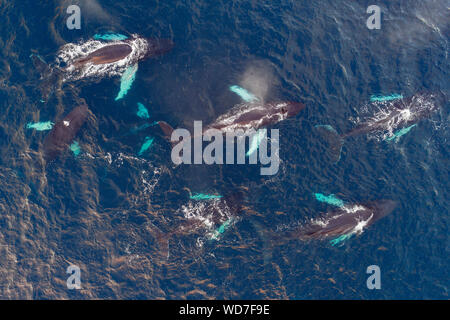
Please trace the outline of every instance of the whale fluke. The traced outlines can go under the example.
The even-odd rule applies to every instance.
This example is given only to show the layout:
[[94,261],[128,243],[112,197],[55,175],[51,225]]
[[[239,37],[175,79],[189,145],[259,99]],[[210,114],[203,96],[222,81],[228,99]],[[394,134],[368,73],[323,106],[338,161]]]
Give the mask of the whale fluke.
[[60,69],[56,68],[51,68],[40,55],[36,54],[31,54],[30,56],[32,60],[35,69],[39,74],[40,78],[40,82],[37,87],[40,92],[43,99],[48,101],[49,96],[55,89],[57,85],[61,78],[62,73]]
[[157,122],[163,132],[166,139],[170,142],[171,142],[171,136],[174,130],[167,122],[163,121],[159,121]]
[[316,125],[315,127],[320,134],[321,134],[322,138],[326,143],[326,149],[328,156],[334,164],[340,161],[342,148],[346,139],[338,133],[332,126],[328,125]]

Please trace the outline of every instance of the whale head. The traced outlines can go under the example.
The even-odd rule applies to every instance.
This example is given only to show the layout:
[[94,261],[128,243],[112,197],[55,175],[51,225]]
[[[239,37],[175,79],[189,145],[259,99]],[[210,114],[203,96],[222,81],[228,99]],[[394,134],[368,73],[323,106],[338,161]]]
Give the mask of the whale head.
[[147,41],[149,46],[149,50],[147,54],[147,57],[162,55],[168,52],[174,47],[174,42],[169,39],[161,39],[147,38]]
[[389,214],[397,207],[398,203],[396,201],[385,199],[381,199],[383,200],[379,200],[371,202],[369,206],[373,209],[375,215],[373,221],[374,222],[388,215]]
[[285,102],[281,103],[278,103],[272,106],[274,108],[273,112],[282,114],[284,119],[294,117],[302,110],[305,108],[305,105],[301,103],[297,102]]
[[408,98],[399,101],[399,108],[408,110],[408,111],[412,116],[409,122],[416,122],[421,119],[430,117],[432,113],[436,112],[446,104],[448,100],[443,92],[437,91],[439,92],[422,92]]

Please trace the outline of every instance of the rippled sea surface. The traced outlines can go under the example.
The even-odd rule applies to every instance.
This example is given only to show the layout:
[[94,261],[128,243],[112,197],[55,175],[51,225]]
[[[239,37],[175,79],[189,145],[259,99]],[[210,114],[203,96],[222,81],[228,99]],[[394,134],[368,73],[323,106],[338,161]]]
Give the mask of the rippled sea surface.
[[[324,144],[314,125],[331,124],[339,133],[351,129],[362,115],[371,114],[370,96],[377,94],[410,96],[420,92],[440,92],[449,95],[449,2],[442,0],[377,1],[383,12],[380,31],[366,28],[368,1],[264,1],[192,1],[92,0],[54,1],[0,0],[0,299],[157,299],[449,299],[449,161],[448,98],[432,116],[423,120],[397,142],[390,143],[364,134],[346,140],[339,163],[327,159]],[[260,176],[258,166],[230,165],[172,165],[169,145],[154,126],[136,131],[137,127],[160,119],[179,127],[191,128],[194,119],[209,123],[241,101],[228,87],[237,83],[268,100],[302,101],[307,107],[298,116],[273,126],[280,130],[280,171],[274,176]],[[123,99],[115,101],[119,86],[119,77],[65,83],[47,100],[41,100],[38,75],[29,56],[34,53],[53,63],[59,48],[66,43],[86,41],[95,34],[108,31],[174,40],[175,48],[165,56],[140,62],[134,85]],[[400,202],[394,212],[338,247],[321,240],[271,242],[271,234],[282,236],[291,226],[311,220],[333,208],[314,199],[313,193],[333,194],[349,203],[389,198]],[[76,157],[69,150],[47,166],[43,161],[42,145],[47,132],[26,129],[26,123],[62,119],[83,98],[93,113],[76,138],[83,152]],[[202,207],[212,203],[191,201],[188,195],[198,193],[226,195],[236,189],[245,190],[245,213],[235,219],[218,240],[207,240],[208,224],[189,232],[172,232],[193,216],[205,214]],[[82,15],[81,30],[68,30],[66,9],[69,4],[79,4]],[[81,267],[81,290],[66,289],[67,269],[71,264]],[[380,266],[382,286],[380,290],[368,290],[366,268],[371,265]],[[149,121],[136,116],[138,101],[149,109]],[[138,154],[147,136],[155,139],[149,151]],[[170,235],[168,253],[157,241],[165,235]]]

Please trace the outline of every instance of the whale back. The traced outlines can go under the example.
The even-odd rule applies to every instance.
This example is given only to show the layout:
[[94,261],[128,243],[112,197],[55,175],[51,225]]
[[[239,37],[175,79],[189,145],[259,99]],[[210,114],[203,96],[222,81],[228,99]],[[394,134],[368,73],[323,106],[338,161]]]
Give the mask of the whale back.
[[321,219],[312,222],[306,226],[300,228],[292,232],[291,236],[296,238],[305,239],[320,239],[332,237],[336,237],[347,234],[362,231],[362,229],[371,225],[380,219],[391,213],[397,205],[396,201],[388,200],[379,200],[375,201],[367,202],[361,205],[355,205],[348,207],[343,207],[331,212]]
[[92,63],[96,65],[110,63],[118,61],[123,59],[129,55],[133,51],[130,45],[123,43],[103,47],[89,54],[88,56],[78,60],[75,63],[76,66],[80,66],[88,63]]
[[44,141],[44,158],[47,162],[53,160],[65,149],[66,149],[73,140],[81,127],[85,121],[88,115],[89,111],[87,105],[82,105],[75,108],[63,119],[59,121],[55,124],[53,128],[46,137]]
[[356,212],[348,214],[343,210],[338,210],[338,212],[334,212],[331,216],[324,219],[319,223],[318,222],[312,223],[305,228],[301,230],[299,236],[304,239],[312,238],[317,239],[339,236],[350,232],[355,229],[356,225],[361,221],[370,222],[374,214],[369,210],[365,208],[362,208]]
[[305,104],[294,102],[273,102],[264,104],[260,102],[252,102],[248,103],[242,103],[235,106],[227,112],[219,117],[206,128],[213,128],[225,131],[240,129],[247,130],[252,129],[256,130],[270,125],[275,124],[288,118],[296,116],[299,112],[305,108]]

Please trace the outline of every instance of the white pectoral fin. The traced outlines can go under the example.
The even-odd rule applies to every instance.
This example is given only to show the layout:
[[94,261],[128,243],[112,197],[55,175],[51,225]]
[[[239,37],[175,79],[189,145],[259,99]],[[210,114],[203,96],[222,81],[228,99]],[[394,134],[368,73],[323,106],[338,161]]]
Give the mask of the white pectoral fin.
[[123,98],[131,87],[135,79],[136,73],[138,69],[138,65],[137,63],[133,65],[128,67],[124,72],[121,77],[120,86],[120,90],[116,98],[115,99],[116,101]]
[[246,102],[254,102],[259,100],[255,95],[243,88],[237,85],[233,85],[228,89],[233,92],[237,94],[240,98]]
[[259,130],[258,132],[254,134],[251,138],[250,145],[248,152],[247,151],[246,156],[250,156],[252,154],[258,149],[261,142],[265,137],[267,132],[266,130]]

